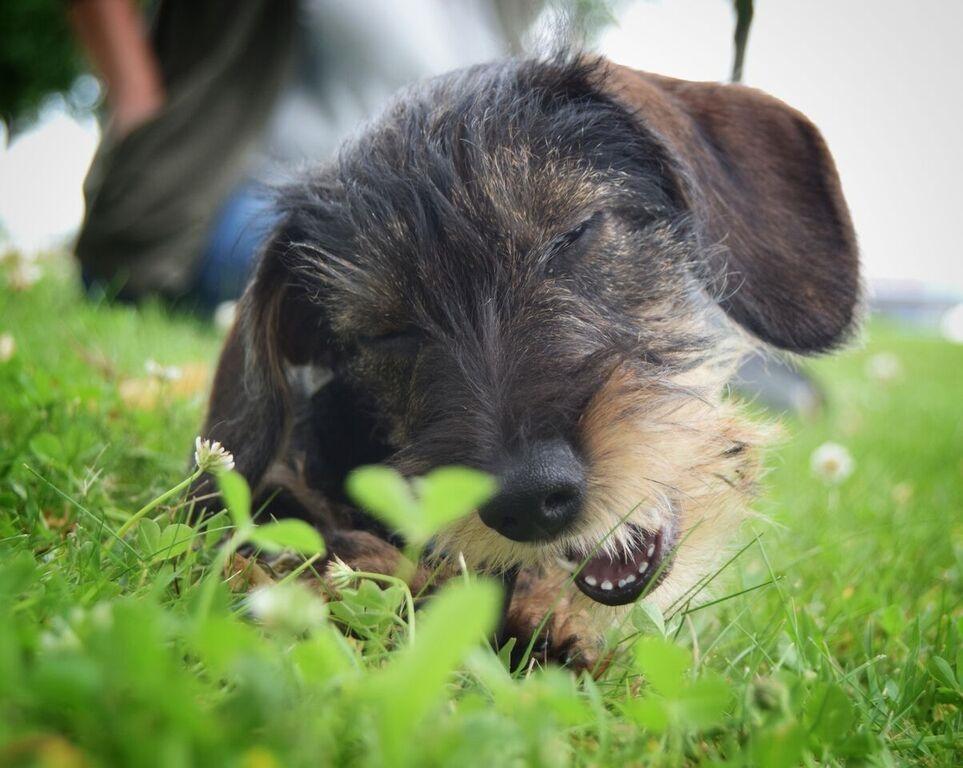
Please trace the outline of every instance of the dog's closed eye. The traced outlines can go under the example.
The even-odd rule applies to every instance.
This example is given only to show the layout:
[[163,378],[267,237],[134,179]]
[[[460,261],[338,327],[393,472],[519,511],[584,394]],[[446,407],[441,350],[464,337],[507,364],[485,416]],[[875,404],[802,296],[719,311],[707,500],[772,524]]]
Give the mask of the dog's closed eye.
[[362,336],[358,341],[359,347],[384,356],[399,359],[413,358],[417,355],[421,348],[424,338],[422,334],[415,329],[410,328],[376,335]]
[[599,230],[604,217],[603,212],[599,211],[593,214],[575,227],[553,238],[549,243],[545,252],[546,268],[547,273],[552,276],[565,271],[568,266],[572,264],[579,254],[592,243]]

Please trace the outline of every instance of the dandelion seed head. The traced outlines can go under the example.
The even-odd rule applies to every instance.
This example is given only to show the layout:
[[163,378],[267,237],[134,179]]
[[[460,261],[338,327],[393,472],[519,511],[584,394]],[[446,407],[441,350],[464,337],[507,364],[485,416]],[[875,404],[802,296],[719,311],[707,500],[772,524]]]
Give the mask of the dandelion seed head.
[[832,442],[827,442],[818,447],[811,456],[811,467],[813,472],[825,482],[832,485],[838,485],[847,479],[853,472],[855,468],[855,463],[849,451],[842,445]]

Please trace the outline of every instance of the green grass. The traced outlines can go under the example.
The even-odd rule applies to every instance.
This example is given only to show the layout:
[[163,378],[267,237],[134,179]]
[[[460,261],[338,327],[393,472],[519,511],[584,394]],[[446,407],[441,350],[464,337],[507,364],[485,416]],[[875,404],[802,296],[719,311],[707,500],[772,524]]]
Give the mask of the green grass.
[[[619,659],[597,683],[557,669],[512,674],[478,639],[491,625],[499,596],[485,580],[465,579],[419,610],[412,627],[404,588],[354,578],[340,601],[324,609],[313,594],[287,582],[268,604],[249,606],[242,594],[229,591],[213,563],[227,556],[224,533],[266,541],[279,532],[245,528],[242,499],[208,524],[194,521],[178,496],[152,510],[120,543],[114,534],[133,513],[185,478],[189,448],[201,417],[205,388],[189,381],[145,385],[145,359],[183,366],[214,361],[220,339],[209,327],[152,305],[141,309],[87,305],[67,276],[47,278],[23,293],[0,292],[0,331],[13,334],[17,351],[0,369],[0,765],[278,766],[283,765],[959,765],[963,759],[963,609],[963,408],[963,348],[876,324],[866,347],[811,365],[829,395],[829,411],[813,423],[785,422],[783,442],[773,450],[759,517],[742,532],[746,549],[712,586],[711,604],[683,606],[665,622],[638,610],[627,629],[650,634],[622,644]],[[827,439],[846,445],[856,462],[854,475],[831,489],[811,475],[810,454]],[[867,361],[880,351],[897,355],[903,374],[885,383],[867,374]],[[65,271],[55,258],[46,271]],[[335,625],[353,630],[348,641]]]

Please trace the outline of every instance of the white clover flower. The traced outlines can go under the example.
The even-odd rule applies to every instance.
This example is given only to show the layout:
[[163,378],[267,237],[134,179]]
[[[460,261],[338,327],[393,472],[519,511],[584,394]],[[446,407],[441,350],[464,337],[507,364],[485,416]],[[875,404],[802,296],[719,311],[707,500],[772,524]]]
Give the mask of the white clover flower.
[[0,363],[8,362],[13,356],[16,350],[16,343],[14,337],[9,333],[0,334]]
[[99,602],[89,612],[90,619],[92,623],[101,628],[107,628],[111,626],[113,622],[113,613],[111,604],[104,602]]
[[225,449],[218,441],[213,441],[197,436],[195,440],[195,462],[198,468],[206,472],[215,472],[231,470],[235,467],[234,455]]
[[39,639],[41,649],[51,653],[59,653],[79,649],[82,644],[74,628],[69,621],[61,617],[54,617],[49,628],[41,633]]
[[236,315],[237,302],[233,301],[226,301],[219,304],[216,308],[213,317],[214,324],[217,329],[223,332],[228,332],[233,325]]
[[868,375],[873,379],[881,383],[886,383],[894,380],[900,377],[902,373],[902,367],[900,359],[894,353],[882,352],[872,356],[867,362],[866,369]]
[[343,589],[349,586],[356,579],[353,569],[342,560],[335,555],[328,565],[326,571],[326,580],[334,589],[339,590]]
[[834,485],[842,483],[854,472],[855,463],[849,451],[842,445],[832,442],[826,442],[815,450],[811,457],[811,470],[826,483]]
[[247,608],[256,619],[269,628],[278,629],[294,632],[303,632],[319,626],[323,623],[327,611],[322,600],[301,584],[296,583],[268,586],[259,588],[251,592],[246,599]]
[[278,611],[280,602],[276,589],[269,587],[262,587],[252,591],[246,598],[246,605],[251,614],[257,618],[262,620],[266,617],[272,616]]
[[179,380],[183,374],[180,368],[176,366],[164,366],[152,359],[145,360],[145,370],[148,375],[164,382],[169,382]]
[[42,631],[39,637],[39,642],[41,649],[50,653],[58,654],[67,651],[73,651],[77,650],[81,647],[81,643],[75,632],[72,629],[68,628],[59,633],[51,631]]

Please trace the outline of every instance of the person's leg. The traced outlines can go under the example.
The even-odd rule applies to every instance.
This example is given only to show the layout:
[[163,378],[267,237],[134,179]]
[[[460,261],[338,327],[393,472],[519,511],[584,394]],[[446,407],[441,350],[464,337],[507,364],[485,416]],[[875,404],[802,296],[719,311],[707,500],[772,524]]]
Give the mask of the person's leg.
[[[220,230],[218,219],[231,215],[223,210],[225,198],[232,196],[257,146],[289,74],[297,14],[297,0],[252,0],[240,4],[231,0],[165,0],[157,5],[151,38],[168,97],[152,117],[120,137],[106,133],[85,182],[86,213],[75,247],[87,285],[107,285],[107,297],[137,301],[148,295],[159,295],[178,303],[197,285],[201,258],[213,230]],[[234,293],[218,262],[208,267],[202,284],[209,293],[213,274],[216,288],[209,301]],[[234,263],[245,254],[243,245],[228,255]],[[247,262],[254,249],[248,247]]]

